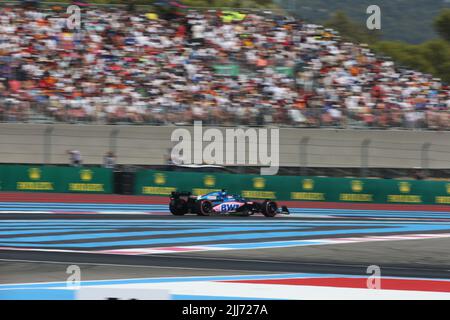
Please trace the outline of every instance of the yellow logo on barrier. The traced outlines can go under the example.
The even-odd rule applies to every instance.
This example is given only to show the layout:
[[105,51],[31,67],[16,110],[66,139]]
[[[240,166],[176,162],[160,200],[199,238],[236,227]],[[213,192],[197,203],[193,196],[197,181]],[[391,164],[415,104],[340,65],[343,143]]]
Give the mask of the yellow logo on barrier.
[[407,182],[399,182],[399,184],[398,184],[400,192],[405,193],[409,193],[411,190],[411,184]]
[[41,177],[41,170],[38,168],[31,168],[28,170],[29,178],[32,180],[39,180]]
[[304,179],[302,185],[303,189],[306,190],[312,190],[314,187],[314,180],[310,179]]
[[351,183],[351,188],[353,192],[361,192],[363,189],[363,182],[359,180],[353,180]]
[[204,177],[204,185],[210,187],[215,186],[215,177],[211,175],[208,175]]
[[81,170],[80,173],[80,177],[82,181],[88,181],[92,180],[93,174],[94,173],[90,170]]
[[26,171],[28,171],[28,176],[30,180],[35,180],[33,181],[17,181],[16,186],[17,190],[21,190],[46,191],[50,191],[54,190],[53,183],[51,182],[39,181],[42,177],[41,173],[41,169],[37,168],[30,168]]
[[166,176],[164,174],[160,173],[155,173],[154,178],[154,183],[157,184],[161,185],[166,183]]
[[254,188],[261,189],[263,189],[265,186],[265,179],[263,178],[254,178],[253,180],[253,184]]
[[448,194],[450,194],[450,183],[446,185],[446,189]]

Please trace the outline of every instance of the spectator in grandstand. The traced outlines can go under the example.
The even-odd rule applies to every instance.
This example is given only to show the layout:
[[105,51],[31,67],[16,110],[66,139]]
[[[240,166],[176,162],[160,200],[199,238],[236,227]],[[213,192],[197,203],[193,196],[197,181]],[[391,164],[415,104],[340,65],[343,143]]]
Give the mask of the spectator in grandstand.
[[66,27],[64,10],[37,8],[4,7],[0,19],[0,115],[3,121],[27,121],[31,115],[42,115],[58,121],[75,122],[154,124],[190,124],[197,119],[213,125],[266,125],[271,124],[295,126],[358,126],[380,128],[399,127],[441,130],[450,128],[450,90],[440,81],[420,72],[398,69],[392,62],[379,59],[366,47],[344,42],[331,30],[299,21],[285,19],[266,14],[249,14],[189,11],[185,16],[176,16],[168,19],[151,12],[133,12],[117,8],[99,8],[90,6],[88,11],[83,7],[83,27],[75,32]]

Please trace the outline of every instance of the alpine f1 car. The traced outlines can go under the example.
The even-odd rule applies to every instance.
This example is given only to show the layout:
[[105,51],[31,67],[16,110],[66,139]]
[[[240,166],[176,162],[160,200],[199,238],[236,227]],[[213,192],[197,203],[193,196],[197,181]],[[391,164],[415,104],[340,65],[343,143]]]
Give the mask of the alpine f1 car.
[[189,192],[180,192],[176,191],[171,193],[169,207],[170,211],[173,215],[196,214],[202,216],[223,215],[227,214],[232,215],[250,216],[256,213],[260,213],[267,217],[273,217],[277,214],[289,214],[289,209],[284,205],[280,209],[275,201],[267,200],[260,202],[250,201],[239,195],[233,195],[229,194],[224,190],[220,191],[217,191],[197,196],[193,195]]

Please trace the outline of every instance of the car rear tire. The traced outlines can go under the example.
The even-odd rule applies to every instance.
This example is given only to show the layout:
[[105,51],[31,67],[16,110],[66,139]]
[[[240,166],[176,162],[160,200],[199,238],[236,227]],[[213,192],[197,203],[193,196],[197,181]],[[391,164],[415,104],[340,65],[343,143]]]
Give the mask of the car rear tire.
[[170,201],[169,207],[170,211],[173,215],[180,216],[186,214],[188,211],[187,206],[187,202],[183,199],[174,199]]
[[267,200],[263,202],[262,207],[262,212],[264,216],[269,217],[275,217],[277,212],[277,204],[273,201],[271,201]]
[[198,204],[198,215],[203,216],[210,216],[213,211],[213,205],[211,201],[207,200],[201,200]]

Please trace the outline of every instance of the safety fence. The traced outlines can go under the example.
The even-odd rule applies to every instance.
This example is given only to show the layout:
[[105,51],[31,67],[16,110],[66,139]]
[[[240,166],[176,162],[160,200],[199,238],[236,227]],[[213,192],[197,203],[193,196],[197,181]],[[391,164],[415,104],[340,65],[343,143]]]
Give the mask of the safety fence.
[[[301,175],[313,175],[306,168],[361,168],[361,176],[369,176],[366,169],[383,168],[410,169],[414,168],[429,169],[450,169],[450,132],[433,132],[389,130],[344,130],[322,129],[296,129],[280,128],[279,167],[303,168]],[[81,152],[84,165],[100,165],[106,152],[111,151],[117,156],[117,163],[121,165],[161,165],[166,164],[175,143],[170,140],[174,130],[181,128],[188,130],[194,136],[193,127],[185,126],[142,126],[72,125],[0,124],[0,163],[7,164],[68,164],[67,150],[77,150]],[[246,166],[257,166],[262,164],[250,164],[248,155],[249,143],[236,143],[236,149],[246,153]],[[247,127],[226,127],[222,128],[205,126],[204,129],[212,128],[219,129],[225,138],[227,129],[255,129]],[[225,163],[228,167],[234,163]],[[192,153],[199,151],[192,149]]]

